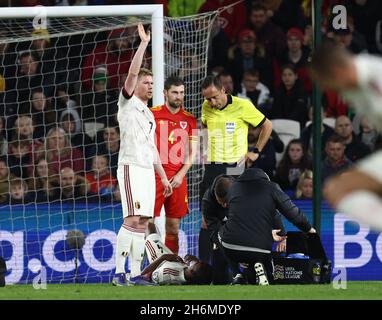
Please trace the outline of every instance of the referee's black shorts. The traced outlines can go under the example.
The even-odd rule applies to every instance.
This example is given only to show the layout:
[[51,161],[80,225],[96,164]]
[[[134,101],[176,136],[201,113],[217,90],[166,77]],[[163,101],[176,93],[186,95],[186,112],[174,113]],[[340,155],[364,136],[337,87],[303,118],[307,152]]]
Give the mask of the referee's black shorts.
[[[233,168],[237,167],[237,163],[218,163],[212,162],[209,164],[205,164],[205,169],[202,181],[199,188],[200,192],[199,194],[200,204],[202,203],[202,199],[206,190],[211,186],[214,180],[218,175],[223,174],[229,174],[229,170],[227,171],[228,168]],[[241,174],[239,171],[237,174],[233,174],[233,176],[235,176]],[[231,170],[235,173],[236,170]]]

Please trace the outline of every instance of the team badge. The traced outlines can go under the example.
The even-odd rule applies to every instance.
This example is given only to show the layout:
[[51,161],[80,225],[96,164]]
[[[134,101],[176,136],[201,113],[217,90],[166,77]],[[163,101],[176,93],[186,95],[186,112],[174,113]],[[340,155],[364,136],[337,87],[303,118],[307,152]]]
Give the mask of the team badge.
[[135,204],[135,208],[139,210],[141,206],[139,201],[136,201]]
[[185,121],[180,121],[180,126],[182,129],[186,129],[187,125],[187,122]]

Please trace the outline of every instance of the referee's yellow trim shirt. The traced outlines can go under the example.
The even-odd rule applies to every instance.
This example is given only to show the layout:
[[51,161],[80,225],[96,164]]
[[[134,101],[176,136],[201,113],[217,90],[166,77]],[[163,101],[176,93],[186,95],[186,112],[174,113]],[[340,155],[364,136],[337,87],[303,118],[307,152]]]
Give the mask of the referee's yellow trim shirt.
[[255,127],[262,125],[267,118],[253,105],[251,101],[233,96],[227,95],[228,100],[226,106],[222,109],[212,108],[207,100],[202,104],[202,123],[207,127],[208,133],[208,161],[213,162],[232,163],[236,162],[247,153],[248,147],[248,125],[250,124]]

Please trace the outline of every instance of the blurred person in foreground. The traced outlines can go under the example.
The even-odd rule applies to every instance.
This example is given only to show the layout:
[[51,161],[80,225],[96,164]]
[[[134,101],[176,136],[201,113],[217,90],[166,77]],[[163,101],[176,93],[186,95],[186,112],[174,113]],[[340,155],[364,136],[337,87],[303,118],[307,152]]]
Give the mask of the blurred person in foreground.
[[[371,55],[363,54],[355,56],[348,51],[342,46],[328,40],[320,45],[313,54],[310,70],[313,78],[323,90],[331,89],[339,93],[345,101],[349,103],[361,115],[367,114],[373,125],[378,129],[382,129],[382,77],[382,59]],[[340,212],[346,213],[359,222],[367,224],[374,230],[382,231],[382,151],[378,151],[360,161],[353,167],[327,181],[324,187],[324,196],[333,207]]]

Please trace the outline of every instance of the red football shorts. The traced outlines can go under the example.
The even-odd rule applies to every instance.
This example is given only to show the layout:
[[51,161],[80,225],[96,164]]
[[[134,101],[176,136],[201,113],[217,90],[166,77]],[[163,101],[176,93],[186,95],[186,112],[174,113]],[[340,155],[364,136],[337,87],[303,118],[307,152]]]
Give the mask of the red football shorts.
[[188,214],[188,195],[186,177],[184,177],[182,184],[177,188],[173,188],[173,193],[169,197],[165,198],[163,194],[164,189],[160,179],[156,174],[156,195],[154,213],[154,217],[159,217],[160,215],[162,206],[164,205],[165,212],[165,216],[171,218],[181,218]]

